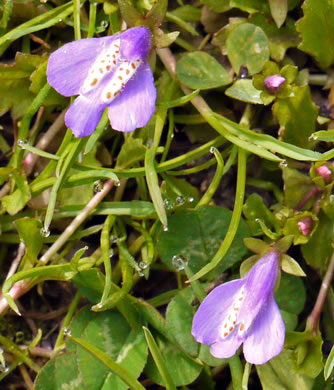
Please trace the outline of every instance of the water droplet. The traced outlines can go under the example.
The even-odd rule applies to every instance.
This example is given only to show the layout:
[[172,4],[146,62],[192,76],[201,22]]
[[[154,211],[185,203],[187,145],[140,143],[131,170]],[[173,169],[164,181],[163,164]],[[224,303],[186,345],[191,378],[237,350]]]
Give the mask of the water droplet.
[[164,205],[166,210],[170,210],[173,209],[173,205],[171,201],[167,198],[165,198],[164,201]]
[[139,268],[140,266],[141,270],[145,270],[148,266],[148,264],[147,264],[143,261],[142,260],[139,264]]
[[64,328],[64,336],[72,336],[72,333],[70,328]]
[[211,147],[210,149],[210,153],[213,154],[215,153],[216,149],[215,147]]
[[163,226],[163,231],[166,232],[168,231],[168,226],[166,225]]
[[188,197],[188,202],[192,203],[193,201],[194,203],[194,197]]
[[175,255],[174,257],[173,255],[172,262],[173,266],[175,267],[177,272],[184,270],[185,267],[188,263],[183,257],[179,255]]
[[118,240],[117,237],[118,236],[112,235],[110,237],[110,241],[112,244],[116,244]]
[[240,67],[239,76],[242,80],[243,79],[247,78],[249,74],[248,70],[246,66],[242,66]]
[[17,146],[21,148],[23,148],[26,142],[22,139],[19,139],[17,142]]
[[110,250],[109,255],[110,259],[111,258],[115,255],[114,254],[113,250]]
[[281,168],[285,168],[288,167],[288,164],[286,160],[284,160],[279,163],[279,164]]
[[93,185],[93,189],[94,193],[97,193],[102,191],[103,187],[103,182],[100,180],[96,181]]
[[144,272],[140,271],[137,271],[137,274],[141,277],[145,276]]
[[179,205],[183,205],[185,202],[185,198],[182,196],[178,196],[176,199],[176,204]]
[[314,141],[318,139],[318,138],[314,133],[310,135],[308,139],[308,141]]
[[101,309],[103,307],[102,303],[98,303],[97,306],[97,308]]
[[68,328],[64,328],[63,332],[65,336],[71,336],[71,330]]
[[63,20],[64,19],[60,18],[59,17],[58,22],[62,22]]
[[147,147],[150,148],[152,147],[153,143],[153,139],[149,139],[146,144]]
[[43,227],[40,231],[41,236],[47,238],[45,237],[49,237],[50,235],[50,229],[49,231],[48,227]]
[[117,181],[114,181],[114,185],[117,187],[118,187],[122,184],[121,183],[118,179]]
[[102,20],[100,26],[103,28],[107,28],[109,24],[106,20]]

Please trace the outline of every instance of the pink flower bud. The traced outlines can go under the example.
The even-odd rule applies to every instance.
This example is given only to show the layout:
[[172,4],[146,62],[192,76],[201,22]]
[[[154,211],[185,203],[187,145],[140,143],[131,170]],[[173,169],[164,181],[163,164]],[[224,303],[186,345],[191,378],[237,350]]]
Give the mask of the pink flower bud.
[[264,82],[266,88],[269,93],[273,94],[277,94],[280,87],[282,85],[285,83],[286,79],[278,74],[279,75],[273,75],[266,78]]
[[314,225],[314,222],[312,218],[310,217],[305,217],[297,223],[300,231],[304,236],[306,236],[310,235]]
[[330,183],[332,180],[332,173],[328,166],[325,164],[316,168],[317,174],[323,178],[326,184]]

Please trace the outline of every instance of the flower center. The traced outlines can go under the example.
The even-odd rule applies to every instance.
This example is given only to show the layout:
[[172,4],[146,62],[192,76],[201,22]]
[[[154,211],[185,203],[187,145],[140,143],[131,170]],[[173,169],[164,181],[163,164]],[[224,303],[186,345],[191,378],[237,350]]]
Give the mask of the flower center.
[[[244,299],[245,292],[244,285],[240,290],[236,296],[233,304],[222,324],[220,334],[221,334],[221,338],[224,339],[228,337],[232,332],[237,324],[237,318],[239,311],[239,310]],[[241,324],[239,328],[239,333],[243,333],[244,329],[244,324]]]
[[82,90],[83,95],[88,92],[97,87],[103,78],[108,74],[115,69],[120,59],[120,39],[115,40],[109,48],[105,50],[99,55],[90,69],[87,77],[83,85]]
[[114,73],[111,80],[109,81],[107,86],[103,89],[102,94],[102,101],[108,104],[112,102],[117,96],[125,86],[128,81],[133,77],[142,62],[140,59],[133,60],[135,61],[124,60],[120,63],[118,67]]

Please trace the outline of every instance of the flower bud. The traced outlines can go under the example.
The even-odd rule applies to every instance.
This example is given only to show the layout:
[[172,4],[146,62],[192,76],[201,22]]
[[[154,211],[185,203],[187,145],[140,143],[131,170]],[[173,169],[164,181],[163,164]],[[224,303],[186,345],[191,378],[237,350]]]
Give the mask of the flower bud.
[[332,173],[328,166],[325,164],[316,168],[316,170],[317,174],[323,178],[326,184],[330,183],[332,180]]
[[277,75],[273,75],[266,78],[264,82],[266,88],[269,93],[273,94],[277,94],[280,87],[282,85],[285,83],[286,79],[278,74]]
[[304,236],[309,236],[314,226],[314,220],[310,217],[305,217],[297,223],[300,231]]

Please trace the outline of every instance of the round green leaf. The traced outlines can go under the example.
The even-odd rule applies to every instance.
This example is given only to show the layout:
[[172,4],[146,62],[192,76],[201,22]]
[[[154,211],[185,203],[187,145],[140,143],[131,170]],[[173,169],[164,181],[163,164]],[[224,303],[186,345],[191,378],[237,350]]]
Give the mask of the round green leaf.
[[195,297],[191,288],[190,287],[179,292],[171,301],[168,306],[166,315],[168,331],[176,340],[185,352],[192,356],[197,356],[199,347],[199,344],[194,339],[191,333],[192,323],[193,317],[195,313],[195,308],[191,305]]
[[[202,206],[195,210],[185,210],[179,213],[176,213],[168,218],[168,231],[161,231],[158,243],[158,248],[162,261],[171,268],[175,270],[173,263],[173,257],[180,256],[187,260],[190,270],[195,274],[202,268],[211,261],[221,244],[227,232],[230,223],[232,212],[222,207],[208,206]],[[222,262],[212,271],[208,274],[207,278],[211,279],[219,275],[241,259],[248,252],[243,243],[243,239],[249,236],[249,231],[245,222],[241,219],[236,235],[230,248]]]
[[88,390],[83,381],[82,374],[81,376],[77,364],[76,357],[74,353],[66,353],[49,361],[41,370],[35,380],[34,390],[62,390],[66,389],[77,390]]
[[[76,316],[71,325],[71,330],[72,336],[79,338],[93,345],[110,356],[113,360],[131,372],[134,377],[138,378],[145,366],[148,353],[147,345],[141,327],[132,330],[123,317],[118,312],[108,311],[98,313],[90,311],[90,307],[84,307]],[[87,388],[97,390],[126,390],[128,387],[119,377],[112,373],[98,360],[88,352],[69,339],[67,350],[76,352],[78,367]]]
[[269,42],[267,37],[261,28],[250,23],[246,23],[235,28],[229,35],[226,42],[228,57],[236,73],[238,73],[241,66],[246,66],[250,75],[252,75],[261,71],[265,64],[269,59]]
[[253,86],[252,80],[246,79],[244,80],[238,80],[230,87],[225,91],[225,94],[230,97],[235,99],[249,103],[256,104],[264,104],[260,96],[261,91],[257,89]]
[[178,79],[185,85],[193,89],[206,89],[215,88],[229,84],[232,80],[231,76],[228,73],[212,56],[204,52],[192,52],[183,56],[177,64],[176,71]]
[[282,310],[295,314],[299,314],[303,310],[306,298],[306,294],[304,285],[301,279],[295,276],[283,273],[280,282],[280,286],[275,296],[276,301],[278,305]]

